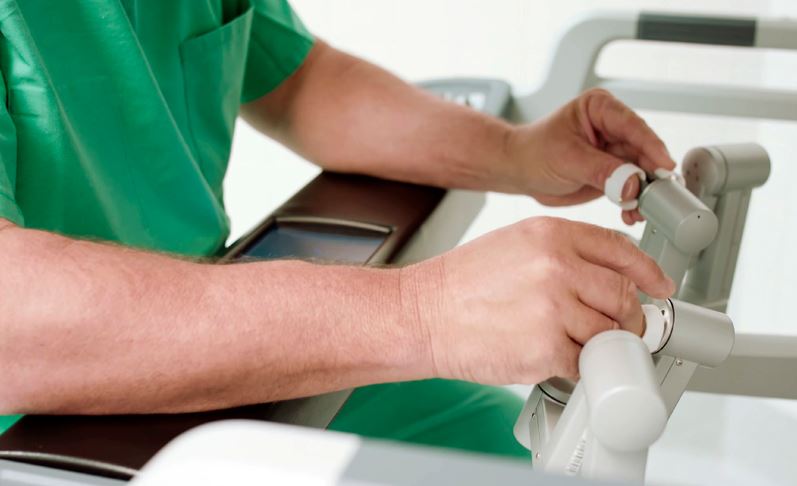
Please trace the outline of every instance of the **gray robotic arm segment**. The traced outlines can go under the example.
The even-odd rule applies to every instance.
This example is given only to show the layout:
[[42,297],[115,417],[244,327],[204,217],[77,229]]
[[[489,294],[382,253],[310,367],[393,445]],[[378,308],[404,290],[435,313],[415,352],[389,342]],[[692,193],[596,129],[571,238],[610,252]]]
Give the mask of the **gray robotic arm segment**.
[[719,225],[717,237],[690,270],[679,296],[684,300],[720,311],[724,311],[729,298],[742,238],[752,190],[767,181],[772,166],[765,150],[757,144],[734,144],[694,149],[687,154],[683,164],[683,171],[688,188],[704,202],[716,215]]
[[704,201],[706,197],[718,196],[740,190],[749,191],[753,188],[763,185],[768,179],[771,169],[768,154],[760,145],[751,143],[743,143],[695,148],[686,154],[683,164],[683,173],[688,189]]
[[712,242],[717,232],[718,224],[716,217],[707,206],[673,178],[655,180],[644,188],[639,198],[639,211],[648,221],[639,247],[658,262],[661,268],[675,282],[679,289],[686,273],[697,254]]
[[730,318],[725,314],[679,300],[670,300],[666,302],[672,310],[673,325],[664,345],[658,354],[674,357],[708,367],[716,367],[721,365],[730,355],[734,345],[735,338],[734,327]]
[[653,229],[667,239],[675,249],[687,255],[694,255],[708,246],[714,239],[718,226],[718,221],[710,209],[687,189],[674,179],[669,178],[656,180],[645,187],[639,198],[639,211],[649,222]]
[[[689,317],[696,315],[695,306],[687,307],[686,302],[724,313],[730,292],[744,226],[751,190],[765,182],[770,172],[770,162],[765,150],[756,144],[732,144],[691,150],[683,164],[687,189],[716,215],[715,237],[703,248],[691,254],[679,250],[674,241],[675,234],[671,231],[662,237],[658,226],[666,221],[662,218],[653,216],[646,228],[640,247],[657,260],[665,272],[679,284],[678,296],[684,309],[682,313]],[[699,365],[716,366],[727,357],[723,352],[731,349],[733,342],[733,331],[729,321],[723,326],[712,328],[695,324],[701,319],[691,319],[678,326],[666,348],[656,356],[656,371],[661,383],[662,394],[671,414]],[[644,192],[640,199],[640,211],[647,211],[660,205],[660,201],[646,198]],[[729,336],[722,335],[722,329],[728,329]]]

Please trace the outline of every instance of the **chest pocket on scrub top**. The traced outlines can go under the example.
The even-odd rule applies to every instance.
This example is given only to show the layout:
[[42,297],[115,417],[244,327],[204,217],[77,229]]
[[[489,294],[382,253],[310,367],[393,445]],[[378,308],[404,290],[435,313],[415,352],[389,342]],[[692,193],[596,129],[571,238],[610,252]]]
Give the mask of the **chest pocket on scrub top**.
[[230,19],[217,28],[186,40],[179,46],[184,78],[189,132],[187,136],[205,178],[217,197],[221,197],[222,182],[228,161],[235,121],[239,109],[253,10],[248,0],[240,0],[240,7]]

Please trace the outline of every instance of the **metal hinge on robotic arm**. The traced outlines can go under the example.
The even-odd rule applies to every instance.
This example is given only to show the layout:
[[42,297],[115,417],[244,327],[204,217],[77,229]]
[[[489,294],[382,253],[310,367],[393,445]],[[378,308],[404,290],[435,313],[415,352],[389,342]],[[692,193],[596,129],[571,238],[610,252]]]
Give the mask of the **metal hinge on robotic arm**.
[[643,481],[648,449],[660,435],[697,366],[718,366],[727,358],[733,346],[734,332],[730,319],[723,313],[728,297],[751,190],[765,181],[769,173],[769,161],[763,148],[752,144],[695,149],[688,154],[684,163],[685,187],[683,179],[665,173],[644,181],[638,202],[640,211],[648,222],[640,245],[679,286],[678,297],[690,300],[652,301],[642,295],[647,323],[646,335],[642,339],[626,331],[609,331],[598,335],[585,345],[579,361],[581,380],[578,384],[559,379],[550,380],[535,387],[516,425],[515,432],[519,441],[534,452],[534,464],[549,471],[586,477]]

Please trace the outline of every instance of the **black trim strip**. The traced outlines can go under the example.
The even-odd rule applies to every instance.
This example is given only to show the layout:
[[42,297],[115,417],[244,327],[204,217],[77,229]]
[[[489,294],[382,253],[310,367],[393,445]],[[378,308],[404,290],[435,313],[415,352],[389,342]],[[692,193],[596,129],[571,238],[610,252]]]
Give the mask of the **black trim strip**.
[[752,18],[712,17],[704,16],[691,16],[649,13],[641,13],[638,20],[637,39],[643,40],[677,42],[746,47],[751,47],[755,45],[756,31],[756,21]]

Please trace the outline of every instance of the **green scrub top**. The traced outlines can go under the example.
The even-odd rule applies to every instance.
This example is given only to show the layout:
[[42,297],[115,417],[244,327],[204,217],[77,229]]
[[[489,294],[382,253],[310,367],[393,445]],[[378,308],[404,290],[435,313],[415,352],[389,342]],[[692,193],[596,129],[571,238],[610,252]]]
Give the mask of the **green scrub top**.
[[222,182],[227,166],[235,120],[241,102],[254,100],[274,89],[300,66],[313,44],[313,38],[285,0],[0,0],[0,91],[6,102],[0,113],[0,216],[23,226],[184,255],[204,256],[218,251],[228,236],[228,221],[223,207]]
[[[227,166],[235,120],[241,102],[257,99],[275,88],[301,65],[315,41],[285,0],[0,0],[0,94],[6,105],[0,109],[0,216],[22,226],[184,255],[203,256],[215,253],[225,242],[229,230],[222,199],[222,182]],[[14,422],[17,417],[0,417],[0,434]]]

